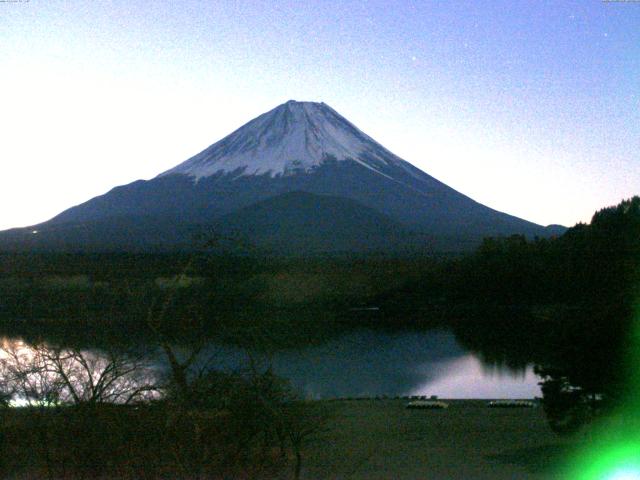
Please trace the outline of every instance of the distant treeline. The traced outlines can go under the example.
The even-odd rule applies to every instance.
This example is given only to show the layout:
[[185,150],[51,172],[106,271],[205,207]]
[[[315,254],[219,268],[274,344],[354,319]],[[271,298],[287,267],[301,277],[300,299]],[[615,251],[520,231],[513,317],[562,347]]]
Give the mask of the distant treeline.
[[416,281],[438,263],[429,257],[389,258],[370,256],[347,259],[332,257],[294,258],[280,257],[236,257],[198,254],[128,254],[124,253],[78,254],[45,253],[23,254],[0,254],[0,322],[14,331],[33,329],[52,331],[72,325],[76,328],[121,330],[123,326],[137,328],[146,326],[149,319],[163,315],[163,325],[177,330],[220,331],[221,327],[236,332],[261,326],[270,331],[304,330],[310,338],[315,327],[318,337],[324,337],[328,328],[336,328],[335,321],[346,322],[382,321],[382,315],[360,314],[362,308],[373,306],[382,293],[395,291],[407,283]]

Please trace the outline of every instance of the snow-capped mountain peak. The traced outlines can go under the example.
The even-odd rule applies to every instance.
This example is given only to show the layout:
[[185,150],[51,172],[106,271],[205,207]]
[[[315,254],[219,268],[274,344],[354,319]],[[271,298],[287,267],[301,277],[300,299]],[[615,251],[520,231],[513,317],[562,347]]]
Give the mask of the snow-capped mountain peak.
[[483,237],[518,234],[544,237],[549,233],[540,226],[491,209],[472,200],[391,153],[325,104],[290,101],[258,117],[190,159],[148,181],[140,180],[121,186],[62,212],[48,222],[0,236],[0,246],[17,245],[30,251],[38,248],[119,251],[157,251],[194,248],[193,234],[214,235],[215,240],[222,239],[219,252],[246,248],[290,254],[340,252],[425,252],[440,248],[448,252],[473,248]]
[[291,100],[254,119],[229,135],[188,160],[159,175],[182,174],[198,179],[220,173],[233,173],[237,175],[267,175],[271,177],[311,171],[327,160],[352,160],[382,175],[388,176],[380,170],[386,165],[405,163],[365,134],[325,103],[299,102]]

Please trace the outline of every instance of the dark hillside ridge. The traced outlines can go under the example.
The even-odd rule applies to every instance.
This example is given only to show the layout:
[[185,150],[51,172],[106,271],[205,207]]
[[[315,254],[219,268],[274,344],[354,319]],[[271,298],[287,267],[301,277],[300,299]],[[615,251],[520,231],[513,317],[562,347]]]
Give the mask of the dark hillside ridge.
[[356,252],[379,252],[400,250],[408,247],[408,240],[412,234],[406,227],[373,209],[347,198],[318,195],[299,191],[285,193],[251,205],[221,217],[213,229],[228,238],[242,238],[244,244],[254,244],[257,249],[269,253],[290,254],[296,252],[303,254],[310,254]]

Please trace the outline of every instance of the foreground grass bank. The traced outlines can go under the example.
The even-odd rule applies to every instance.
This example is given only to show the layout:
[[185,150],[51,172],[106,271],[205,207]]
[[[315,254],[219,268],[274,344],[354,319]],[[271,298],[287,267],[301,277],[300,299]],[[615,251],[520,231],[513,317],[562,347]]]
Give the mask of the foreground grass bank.
[[558,478],[554,473],[557,464],[562,464],[572,446],[582,441],[582,437],[562,438],[549,430],[542,408],[488,408],[486,401],[461,400],[447,401],[449,408],[439,410],[411,410],[405,408],[406,400],[359,400],[328,402],[333,404],[333,414],[326,430],[306,448],[303,479],[417,479],[442,480],[465,479],[481,480],[518,479],[547,479]]
[[[570,448],[582,440],[578,437],[562,439],[549,430],[541,408],[488,408],[486,401],[457,400],[447,401],[449,408],[438,410],[410,410],[405,408],[406,400],[341,400],[311,402],[311,409],[322,413],[325,425],[303,443],[300,479],[534,479],[558,478],[554,475],[555,463],[562,462]],[[256,444],[247,450],[237,450],[239,439],[230,437],[235,427],[224,413],[192,412],[177,416],[161,408],[141,407],[135,408],[108,407],[94,411],[9,409],[4,412],[2,431],[2,478],[28,479],[39,478],[254,478],[294,479],[295,475],[294,462],[280,457],[277,448],[263,449]],[[204,452],[209,461],[222,462],[214,468],[199,461]]]

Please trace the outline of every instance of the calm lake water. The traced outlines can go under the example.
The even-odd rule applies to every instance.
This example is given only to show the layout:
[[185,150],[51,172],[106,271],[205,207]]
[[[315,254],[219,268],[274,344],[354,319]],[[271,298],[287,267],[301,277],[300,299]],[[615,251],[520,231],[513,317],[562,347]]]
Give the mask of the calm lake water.
[[[517,371],[485,365],[475,356],[462,348],[456,341],[454,334],[447,331],[399,332],[359,329],[335,338],[321,345],[282,351],[270,355],[263,360],[272,366],[276,373],[290,380],[297,390],[307,397],[316,399],[341,397],[417,395],[436,395],[442,398],[531,398],[541,395],[538,378],[533,372],[532,367]],[[232,369],[242,362],[243,354],[237,350],[218,347],[220,363]]]
[[[320,399],[332,398],[413,395],[436,395],[441,398],[532,398],[541,394],[537,378],[530,367],[517,371],[485,365],[475,356],[462,348],[457,342],[453,333],[446,331],[384,331],[362,328],[339,335],[320,345],[284,350],[257,357],[261,365],[271,365],[275,373],[290,380],[293,386],[307,398]],[[203,357],[214,358],[214,366],[225,369],[235,369],[246,365],[247,353],[238,348],[211,344]],[[18,339],[5,338],[5,346],[17,343],[27,346]],[[164,362],[161,355],[156,363],[160,368]],[[100,356],[100,350],[92,350],[91,355]]]

